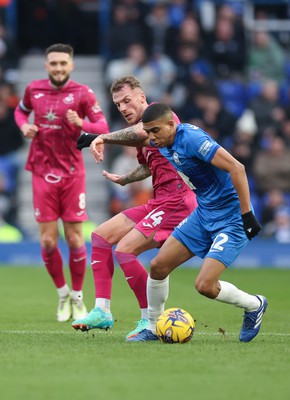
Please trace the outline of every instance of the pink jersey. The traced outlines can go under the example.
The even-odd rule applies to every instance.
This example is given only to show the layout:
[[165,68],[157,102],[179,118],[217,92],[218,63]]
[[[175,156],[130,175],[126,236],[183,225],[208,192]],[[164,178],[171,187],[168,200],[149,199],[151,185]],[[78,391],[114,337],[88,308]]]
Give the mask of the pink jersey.
[[[16,108],[15,113],[15,119],[19,129],[23,124],[28,122],[29,115],[33,110],[34,114],[34,124],[38,126],[39,130],[35,137],[32,141],[29,154],[26,165],[26,169],[31,171],[37,175],[42,176],[51,175],[66,178],[74,176],[84,176],[85,170],[82,154],[76,147],[76,142],[82,130],[96,134],[107,133],[109,130],[107,122],[95,96],[92,90],[88,87],[70,80],[61,88],[56,88],[52,86],[49,79],[32,81],[26,88],[23,99]],[[84,120],[82,128],[77,127],[69,122],[66,117],[66,112],[70,109],[77,112],[80,118],[88,117],[89,121]]]
[[166,200],[166,198],[171,199],[176,196],[177,198],[182,197],[187,193],[192,192],[182,179],[175,169],[168,161],[159,151],[157,147],[146,146],[148,147],[138,148],[137,156],[139,164],[146,164],[149,168],[152,176],[153,194],[154,200],[158,201],[158,203],[162,200]]

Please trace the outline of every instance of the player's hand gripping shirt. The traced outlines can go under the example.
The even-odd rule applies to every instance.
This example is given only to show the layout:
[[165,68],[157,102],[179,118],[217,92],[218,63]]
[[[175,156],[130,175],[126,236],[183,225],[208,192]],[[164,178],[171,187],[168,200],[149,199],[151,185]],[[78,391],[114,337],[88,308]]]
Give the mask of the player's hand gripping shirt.
[[[32,141],[29,154],[26,165],[27,169],[38,175],[43,176],[50,174],[61,177],[80,176],[85,174],[83,159],[81,153],[76,148],[76,142],[82,130],[98,134],[105,133],[109,131],[107,123],[103,113],[99,106],[93,91],[88,87],[69,80],[62,88],[54,88],[48,79],[32,81],[26,88],[23,99],[18,106],[15,112],[15,118],[16,122],[19,127],[28,122],[28,118],[31,112],[34,112],[34,119],[33,123],[38,126],[39,131]],[[89,121],[84,120],[82,129],[70,123],[66,117],[66,113],[70,109],[77,112],[80,118],[88,117]]]

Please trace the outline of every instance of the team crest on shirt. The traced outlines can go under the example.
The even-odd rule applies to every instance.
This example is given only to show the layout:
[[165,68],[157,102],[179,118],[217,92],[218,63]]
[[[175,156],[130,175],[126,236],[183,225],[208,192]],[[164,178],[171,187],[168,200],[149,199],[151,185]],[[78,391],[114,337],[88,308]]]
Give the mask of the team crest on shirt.
[[100,106],[97,101],[92,108],[93,112],[96,113],[100,112],[101,110]]
[[63,99],[63,102],[66,104],[72,104],[74,101],[74,95],[71,93]]
[[181,164],[181,163],[179,159],[178,155],[175,151],[173,154],[173,159],[175,163],[176,164],[182,165]]

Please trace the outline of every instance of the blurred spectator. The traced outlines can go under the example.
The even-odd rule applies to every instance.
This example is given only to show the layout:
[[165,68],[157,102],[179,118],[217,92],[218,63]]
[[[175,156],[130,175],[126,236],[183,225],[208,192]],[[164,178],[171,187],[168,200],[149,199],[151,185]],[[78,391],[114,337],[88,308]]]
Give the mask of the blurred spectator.
[[273,37],[270,33],[261,31],[252,32],[252,37],[249,46],[249,53],[247,65],[247,74],[250,81],[262,81],[270,79],[279,83],[279,84],[283,82],[285,78],[284,68],[286,60],[285,52],[281,46]]
[[0,242],[3,243],[17,243],[22,241],[23,237],[22,233],[14,226],[6,222],[3,216],[7,213],[7,210],[9,206],[9,201],[6,196],[4,196],[0,194]]
[[118,0],[114,2],[113,6],[119,4],[126,8],[126,12],[128,16],[130,23],[134,23],[139,24],[144,22],[144,16],[147,15],[148,11],[148,6],[138,0]]
[[290,243],[290,211],[289,207],[283,206],[285,207],[278,208],[275,212],[273,221],[269,222],[263,227],[262,233],[266,238],[271,237],[275,239],[279,243]]
[[[152,187],[152,179],[150,177],[145,180],[131,183],[131,184],[123,186],[113,183],[109,181],[110,189],[110,212],[112,216],[117,214],[125,209],[144,204],[153,196]],[[136,155],[136,147],[123,147],[120,155],[116,157],[111,167],[112,172],[121,175],[133,170],[138,166]]]
[[277,82],[273,80],[267,80],[261,83],[261,89],[260,94],[256,97],[249,103],[249,107],[253,110],[258,127],[260,132],[263,132],[265,128],[271,126],[278,127],[284,116],[284,112],[280,104],[279,99],[279,86]]
[[[203,129],[207,131],[210,135],[222,145],[226,139],[234,134],[237,118],[226,110],[222,105],[221,100],[217,91],[213,88],[206,88],[203,90],[198,90],[195,95],[195,104],[198,110],[200,110],[200,117],[202,122],[199,126]],[[194,122],[189,120],[186,122]]]
[[1,144],[0,151],[0,174],[2,182],[2,186],[1,190],[2,194],[6,196],[9,201],[9,205],[7,208],[4,216],[6,220],[12,224],[17,225],[18,197],[17,199],[18,177],[19,171],[22,165],[21,157],[19,151],[24,143],[23,137],[14,120],[14,108],[9,106],[9,101],[11,100],[11,96],[9,96],[9,85],[3,83],[0,87],[0,140]]
[[254,115],[252,110],[248,109],[243,113],[243,115],[237,120],[235,132],[232,138],[228,138],[228,141],[225,145],[226,148],[231,147],[230,151],[233,156],[237,159],[245,166],[248,177],[249,183],[251,179],[251,173],[252,165],[255,154],[256,135],[258,130]]
[[264,195],[268,191],[272,189],[277,189],[290,194],[290,149],[286,147],[284,140],[277,136],[270,136],[268,146],[266,149],[261,149],[257,151],[253,165],[253,170],[252,170],[257,190],[260,195]]
[[170,25],[169,24],[168,11],[166,3],[158,3],[158,2],[153,5],[148,13],[145,18],[146,33],[150,38],[150,52],[154,52],[163,53],[165,52],[166,40],[166,36]]
[[284,110],[285,114],[284,113],[284,117],[281,122],[279,128],[279,132],[282,137],[284,140],[288,148],[290,148],[290,106]]
[[[112,60],[108,62],[105,72],[105,76],[107,87],[109,88],[112,82],[122,76],[134,75],[137,79],[141,81],[149,102],[158,101],[162,98],[168,87],[175,77],[176,72],[176,68],[173,62],[165,55],[156,52],[151,58],[142,43],[134,43],[129,46],[127,52],[127,58]],[[110,98],[109,97],[110,109],[110,119],[113,124],[121,120],[120,114]]]
[[19,54],[18,50],[17,45],[13,39],[13,38],[8,35],[5,25],[0,21],[0,66],[4,72],[3,74],[5,78],[5,71],[9,70],[10,69],[14,69],[18,67],[18,60]]
[[128,48],[133,44],[137,42],[141,43],[145,41],[145,37],[144,32],[143,25],[137,21],[132,19],[128,10],[126,6],[122,4],[118,4],[113,6],[112,11],[112,19],[110,29],[108,35],[107,43],[109,54],[109,60],[121,59],[127,56]]
[[115,60],[111,60],[107,65],[105,73],[107,86],[109,87],[113,81],[121,76],[125,76],[132,75],[136,76],[142,83],[144,90],[148,95],[149,99],[154,98],[155,93],[157,89],[155,84],[158,84],[156,75],[155,71],[150,63],[149,57],[145,47],[140,43],[135,42],[128,47],[127,52],[125,58]]
[[287,202],[286,197],[282,191],[277,189],[270,189],[263,197],[262,202],[261,221],[262,225],[264,225],[268,223],[273,221],[275,217],[275,212],[283,207],[287,206]]
[[209,33],[206,40],[205,48],[207,52],[207,56],[213,66],[217,78],[226,79],[236,77],[242,77],[244,73],[244,69],[246,64],[246,50],[244,30],[236,14],[231,7],[227,5],[223,5],[218,9],[217,16],[213,32]]
[[158,52],[154,52],[151,57],[149,62],[155,72],[156,80],[156,88],[155,99],[158,100],[162,99],[164,94],[166,93],[171,84],[175,81],[177,74],[177,69],[175,64],[167,55]]
[[180,49],[181,47],[185,49],[190,47],[194,48],[199,55],[202,54],[203,49],[200,32],[200,27],[198,22],[194,14],[188,13],[185,18],[179,27],[180,28],[170,27],[167,32],[166,43],[166,52],[175,62],[180,56]]

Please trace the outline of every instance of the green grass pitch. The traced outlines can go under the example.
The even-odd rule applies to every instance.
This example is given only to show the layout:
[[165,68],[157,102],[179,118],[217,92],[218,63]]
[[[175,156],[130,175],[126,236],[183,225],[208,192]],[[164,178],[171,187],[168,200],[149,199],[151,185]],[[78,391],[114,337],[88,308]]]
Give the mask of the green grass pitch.
[[[160,342],[144,343],[126,343],[124,338],[139,318],[137,303],[120,270],[116,268],[113,287],[112,310],[116,322],[112,331],[93,331],[87,333],[75,332],[68,323],[58,323],[55,318],[57,297],[50,279],[43,267],[2,267],[0,269],[0,393],[3,400],[25,399],[34,400],[83,399],[134,400],[152,399],[161,400],[181,399],[214,400],[238,400],[243,399],[266,400],[290,400],[290,270],[261,269],[257,270],[229,270],[223,275],[224,279],[251,293],[264,294],[269,302],[260,333],[252,343],[240,343],[238,337],[242,321],[242,310],[204,298],[194,290],[194,281],[198,269],[179,268],[172,273],[170,279],[170,295],[165,307],[181,307],[190,312],[196,321],[196,329],[191,341],[185,344],[164,344]],[[91,271],[88,267],[84,290],[86,303],[89,309],[94,306],[94,291]]]

